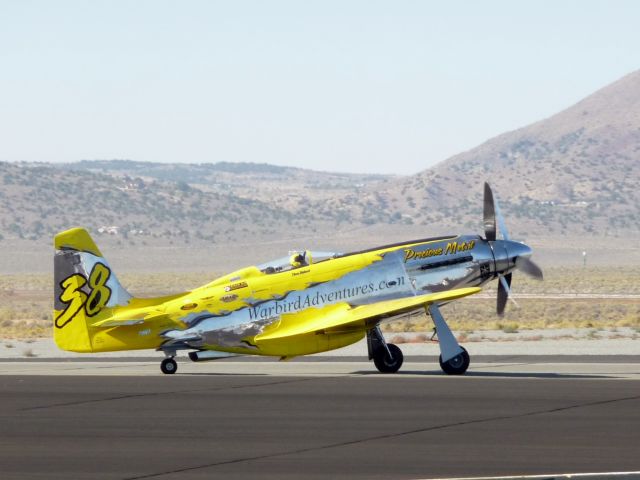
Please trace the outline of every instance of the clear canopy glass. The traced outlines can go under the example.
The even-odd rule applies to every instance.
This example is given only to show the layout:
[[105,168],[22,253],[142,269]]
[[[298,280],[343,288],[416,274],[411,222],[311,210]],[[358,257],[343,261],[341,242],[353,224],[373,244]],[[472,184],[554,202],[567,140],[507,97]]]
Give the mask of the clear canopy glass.
[[316,263],[342,255],[340,253],[334,252],[301,250],[299,251],[290,251],[288,256],[270,261],[257,266],[258,269],[265,273],[271,274],[305,266],[312,263]]

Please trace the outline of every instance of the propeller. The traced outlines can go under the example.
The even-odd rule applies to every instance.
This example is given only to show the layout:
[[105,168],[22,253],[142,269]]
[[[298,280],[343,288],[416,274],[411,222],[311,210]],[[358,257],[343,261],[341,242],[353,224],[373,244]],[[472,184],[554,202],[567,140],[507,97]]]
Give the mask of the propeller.
[[513,274],[509,273],[505,275],[499,275],[498,291],[497,300],[497,314],[501,317],[504,313],[505,307],[508,299],[510,295],[510,288],[512,276]]
[[[497,201],[494,197],[490,185],[485,181],[484,188],[483,221],[486,240],[492,242],[496,241],[498,233],[502,236],[503,240],[509,242],[509,235]],[[539,266],[534,263],[528,256],[531,250],[527,247],[516,242],[506,243],[507,252],[512,249],[514,245],[520,248],[522,247],[528,249],[515,257],[515,268],[531,277],[539,280],[543,280],[543,273]],[[498,283],[497,310],[498,315],[502,316],[508,299],[511,299],[517,307],[517,304],[511,295],[511,289],[512,273],[498,273],[499,285]],[[518,251],[517,247],[514,253]]]
[[[509,240],[508,232],[497,201],[494,198],[490,185],[485,181],[484,188],[484,207],[483,212],[484,220],[485,236],[488,241],[496,241],[498,231],[500,232],[504,240]],[[498,230],[496,227],[496,221],[499,228]]]
[[494,200],[491,188],[487,182],[484,183],[484,197],[483,220],[486,240],[491,241],[496,241],[496,224]]
[[520,256],[516,258],[515,264],[517,269],[522,272],[533,278],[539,280],[543,280],[543,273],[539,266],[529,259],[530,258]]

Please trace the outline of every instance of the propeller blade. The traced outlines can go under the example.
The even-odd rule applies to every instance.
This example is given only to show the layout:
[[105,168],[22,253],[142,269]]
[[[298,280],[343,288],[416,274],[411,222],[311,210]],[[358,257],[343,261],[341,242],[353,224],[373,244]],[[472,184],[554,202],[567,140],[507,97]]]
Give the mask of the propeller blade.
[[498,203],[493,194],[489,184],[485,181],[484,198],[484,205],[483,214],[485,234],[485,238],[489,241],[495,241],[497,236],[497,232],[501,233],[504,240],[509,240],[509,235],[502,215]]
[[496,221],[494,203],[492,191],[488,183],[485,181],[484,188],[484,197],[483,220],[485,234],[485,238],[489,241],[496,241]]
[[510,295],[510,289],[512,274],[510,273],[506,275],[499,275],[498,293],[497,300],[497,313],[500,317],[504,314],[505,307],[508,299]]
[[[515,298],[514,294],[513,296],[510,287],[510,280],[512,279],[509,279],[509,288],[507,292],[508,294],[508,299],[516,306],[514,307],[520,308],[519,305],[515,299]],[[510,276],[511,276],[511,274],[507,274]]]
[[520,271],[538,280],[543,280],[543,273],[539,266],[529,259],[530,258],[520,256],[516,258],[515,267]]
[[499,204],[496,198],[494,198],[494,208],[497,221],[498,225],[498,231],[501,233],[504,240],[509,240],[509,235],[505,225],[504,218],[501,213],[500,209]]

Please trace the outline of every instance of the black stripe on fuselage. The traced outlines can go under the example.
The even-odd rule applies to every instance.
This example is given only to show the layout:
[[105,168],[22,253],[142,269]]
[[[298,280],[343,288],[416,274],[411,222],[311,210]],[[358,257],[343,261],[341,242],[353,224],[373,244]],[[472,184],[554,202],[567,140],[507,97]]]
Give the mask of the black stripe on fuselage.
[[438,268],[473,261],[473,257],[470,255],[467,256],[459,257],[443,261],[428,263],[423,264],[419,268],[420,270],[424,270]]

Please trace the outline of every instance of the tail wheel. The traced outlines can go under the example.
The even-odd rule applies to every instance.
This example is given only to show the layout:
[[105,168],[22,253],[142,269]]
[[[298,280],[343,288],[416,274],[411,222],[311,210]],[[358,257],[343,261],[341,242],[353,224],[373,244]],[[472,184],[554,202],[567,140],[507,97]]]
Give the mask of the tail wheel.
[[174,374],[177,370],[177,365],[176,361],[172,358],[166,358],[161,362],[161,366],[160,366],[162,373],[167,374]]
[[463,351],[459,354],[446,362],[442,362],[442,357],[440,354],[439,360],[440,366],[444,373],[451,375],[460,375],[464,374],[467,370],[469,366],[470,362],[470,357],[468,353],[464,347],[460,347]]
[[399,370],[403,363],[403,354],[400,348],[393,344],[387,344],[387,348],[382,347],[377,350],[373,360],[376,367],[381,373],[395,373]]

